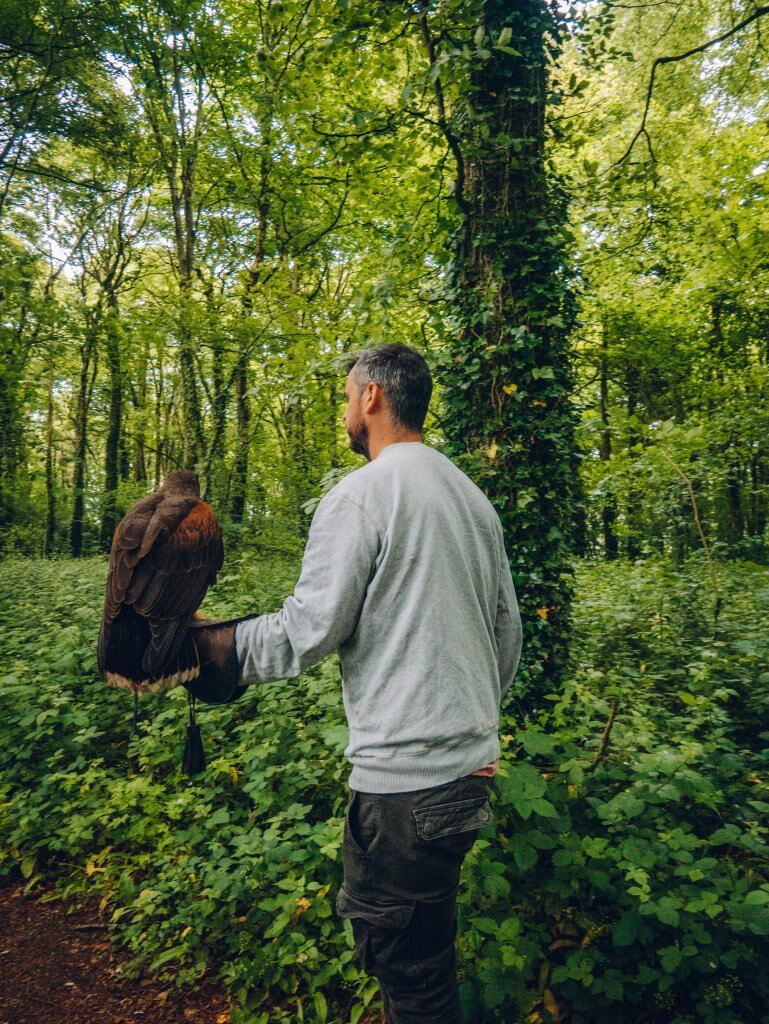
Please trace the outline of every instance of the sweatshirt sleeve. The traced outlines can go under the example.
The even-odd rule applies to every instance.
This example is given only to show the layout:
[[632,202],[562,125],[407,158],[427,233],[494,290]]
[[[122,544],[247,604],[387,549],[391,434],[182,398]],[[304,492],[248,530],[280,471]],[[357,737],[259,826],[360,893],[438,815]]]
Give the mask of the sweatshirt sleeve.
[[292,595],[285,600],[280,611],[254,617],[237,625],[235,638],[242,683],[248,684],[296,677],[331,653],[354,632],[379,550],[379,533],[366,512],[352,499],[331,491],[322,498],[315,510],[304,551],[300,576]]
[[522,622],[508,558],[502,541],[501,550],[499,587],[495,627],[494,631],[497,643],[497,654],[500,683],[500,702],[512,684],[519,664],[522,648]]

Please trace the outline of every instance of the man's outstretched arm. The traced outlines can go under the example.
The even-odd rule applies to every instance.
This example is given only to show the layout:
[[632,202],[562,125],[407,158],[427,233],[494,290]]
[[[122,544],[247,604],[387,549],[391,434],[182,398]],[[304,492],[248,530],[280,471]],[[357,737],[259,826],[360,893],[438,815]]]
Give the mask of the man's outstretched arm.
[[207,625],[203,619],[193,625],[201,668],[200,677],[185,684],[192,694],[207,703],[229,703],[244,694],[246,685],[297,676],[335,650],[355,630],[379,551],[379,534],[368,514],[352,499],[330,492],[321,499],[313,516],[303,557],[300,577],[291,596],[286,599],[280,611]]
[[252,617],[238,623],[235,632],[235,645],[242,684],[250,684],[297,676],[335,650],[355,629],[379,550],[379,537],[376,527],[365,511],[353,500],[332,491],[321,499],[313,516],[303,557],[300,577],[291,596],[286,599],[280,611]]

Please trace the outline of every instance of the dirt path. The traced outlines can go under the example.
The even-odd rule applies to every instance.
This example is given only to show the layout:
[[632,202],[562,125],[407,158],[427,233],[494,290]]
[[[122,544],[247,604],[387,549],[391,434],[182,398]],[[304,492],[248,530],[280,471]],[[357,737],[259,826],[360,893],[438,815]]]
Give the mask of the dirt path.
[[106,929],[83,926],[108,923],[109,911],[98,912],[98,899],[89,899],[79,909],[61,901],[43,903],[39,898],[51,890],[37,886],[27,897],[23,895],[24,882],[0,888],[0,1024],[171,1024],[229,1024],[229,998],[206,981],[188,995],[175,994],[154,978],[123,979],[119,967],[130,958],[113,953]]

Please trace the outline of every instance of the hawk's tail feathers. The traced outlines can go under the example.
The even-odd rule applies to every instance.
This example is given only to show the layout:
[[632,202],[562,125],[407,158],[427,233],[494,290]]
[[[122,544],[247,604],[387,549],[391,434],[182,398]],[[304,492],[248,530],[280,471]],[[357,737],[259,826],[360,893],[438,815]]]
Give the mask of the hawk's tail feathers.
[[103,621],[99,637],[98,650],[98,664],[103,677],[109,685],[141,693],[168,689],[198,677],[200,671],[196,647],[190,633],[181,638],[181,643],[175,655],[164,663],[153,673],[143,668],[143,660],[150,643],[150,631],[145,620],[136,615],[121,616],[111,622]]

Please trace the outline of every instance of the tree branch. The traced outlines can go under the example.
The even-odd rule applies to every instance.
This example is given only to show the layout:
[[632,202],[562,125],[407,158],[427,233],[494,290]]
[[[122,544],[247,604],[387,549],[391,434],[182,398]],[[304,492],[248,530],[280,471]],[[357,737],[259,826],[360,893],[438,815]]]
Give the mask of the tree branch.
[[597,752],[593,760],[585,769],[585,771],[594,770],[599,763],[604,758],[608,745],[612,728],[616,715],[618,703],[618,698],[615,696],[611,698],[609,714],[602,733]]
[[[440,77],[437,73],[434,77],[434,91],[438,114],[438,124],[455,159],[457,170],[454,192],[454,196],[458,206],[465,214],[469,213],[472,208],[464,197],[465,173],[465,167],[463,155],[457,138],[449,127],[446,112],[445,97]],[[432,70],[436,64],[436,55],[435,42],[431,34],[427,17],[428,4],[423,0],[420,4],[421,11],[420,20],[423,40],[428,56],[429,65]]]
[[646,126],[657,69],[660,65],[678,62],[707,49],[725,40],[740,31],[754,21],[769,13],[769,6],[760,6],[753,13],[722,34],[695,47],[681,53],[656,58],[652,65],[641,124],[622,157],[610,166],[619,166],[628,158],[635,144],[642,135],[646,137],[651,159],[656,162],[651,146]]

